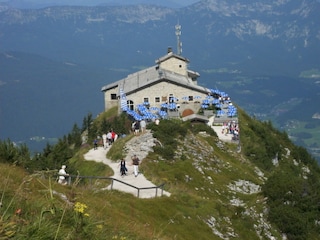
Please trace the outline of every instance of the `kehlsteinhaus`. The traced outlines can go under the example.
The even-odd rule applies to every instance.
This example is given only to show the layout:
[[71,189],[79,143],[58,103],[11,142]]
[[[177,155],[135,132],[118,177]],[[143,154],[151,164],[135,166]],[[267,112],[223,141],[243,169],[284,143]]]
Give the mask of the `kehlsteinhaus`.
[[[197,114],[200,109],[204,110],[208,108],[214,109],[213,113],[217,116],[224,113],[221,106],[218,104],[224,103],[228,100],[228,96],[220,91],[206,88],[198,85],[197,80],[200,75],[199,73],[188,69],[189,60],[181,55],[179,49],[177,54],[173,53],[172,49],[168,48],[166,54],[155,61],[155,65],[140,71],[133,73],[122,79],[102,87],[102,92],[104,93],[105,111],[117,106],[119,110],[119,113],[124,111],[137,120],[146,119],[150,120],[158,118],[175,117],[184,117]],[[232,113],[230,108],[225,113],[236,115],[236,110],[232,105]]]
[[200,99],[205,99],[210,90],[197,84],[198,73],[188,69],[188,59],[175,54],[169,49],[168,53],[164,56],[156,60],[156,65],[151,67],[129,75],[125,78],[105,86],[101,89],[104,93],[105,107],[105,111],[115,106],[119,106],[119,109],[124,110],[138,110],[141,105],[152,111],[162,110],[166,110],[167,113],[178,112],[183,116],[186,109],[189,114],[198,111],[201,107]]

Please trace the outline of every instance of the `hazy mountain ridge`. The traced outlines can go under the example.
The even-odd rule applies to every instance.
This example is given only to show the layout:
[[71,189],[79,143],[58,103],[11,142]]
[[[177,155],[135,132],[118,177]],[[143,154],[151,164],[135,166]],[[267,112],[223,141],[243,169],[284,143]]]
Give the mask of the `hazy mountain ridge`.
[[88,23],[101,22],[116,21],[134,23],[143,23],[147,21],[151,21],[163,19],[168,14],[169,14],[175,11],[169,8],[152,5],[138,5],[134,6],[116,6],[112,7],[108,6],[92,7],[79,6],[49,7],[42,9],[18,9],[6,7],[2,7],[0,14],[1,24],[26,24],[34,22],[42,18],[50,19],[56,21],[66,21],[73,20],[75,25],[79,21],[83,21]]
[[243,3],[241,1],[231,4],[226,1],[208,0],[196,4],[191,7],[187,7],[187,11],[195,10],[200,13],[200,17],[205,19],[216,18],[214,21],[206,25],[207,29],[207,34],[212,34],[217,33],[214,29],[218,29],[213,25],[226,25],[225,30],[218,33],[225,36],[232,35],[236,36],[239,40],[246,41],[249,36],[264,37],[271,40],[279,39],[286,44],[298,40],[294,45],[287,47],[287,51],[294,51],[297,46],[308,48],[308,41],[311,44],[319,44],[320,37],[316,22],[319,23],[317,14],[320,9],[320,4],[315,1],[304,2],[298,1],[264,1],[249,3]]
[[[227,1],[205,0],[188,7],[176,10],[164,7],[153,5],[147,5],[103,7],[84,7],[78,6],[50,7],[38,10],[23,10],[11,8],[4,5],[1,9],[1,24],[24,24],[36,21],[41,17],[51,18],[54,20],[69,20],[84,19],[88,22],[117,20],[115,21],[134,23],[143,23],[148,21],[163,20],[169,15],[188,15],[194,13],[200,13],[196,16],[200,18],[213,18],[212,14],[218,14],[213,17],[221,19],[219,25],[226,21],[228,17],[232,20],[228,22],[231,27],[225,29],[225,35],[233,34],[242,40],[245,35],[251,35],[264,36],[271,39],[284,38],[284,39],[305,38],[304,46],[307,47],[307,39],[314,37],[320,41],[319,31],[315,22],[319,22],[317,13],[320,11],[320,5],[316,0],[304,1],[284,1],[262,2],[264,1],[249,3],[239,1],[230,5]],[[217,21],[207,23],[208,34],[211,34],[210,27],[214,26]],[[305,24],[301,24],[303,19]],[[286,29],[286,31],[281,30]]]
[[129,5],[146,4],[150,4],[169,7],[173,8],[177,8],[192,4],[198,0],[164,0],[160,1],[156,0],[57,0],[53,1],[49,0],[7,0],[9,1],[1,0],[7,5],[11,7],[23,9],[36,9],[55,6],[110,6]]
[[150,22],[158,22],[158,24],[163,25],[165,21],[169,21],[181,19],[187,31],[193,31],[196,26],[201,23],[200,27],[203,31],[202,35],[211,42],[205,42],[205,46],[215,40],[218,44],[224,38],[231,38],[232,42],[238,41],[238,44],[253,44],[258,43],[256,48],[267,46],[276,40],[280,40],[281,48],[289,54],[297,53],[297,55],[301,55],[301,51],[312,48],[315,49],[320,48],[320,33],[317,27],[318,19],[317,14],[320,10],[320,4],[315,1],[309,1],[308,4],[304,1],[277,1],[271,3],[262,1],[258,2],[245,4],[240,1],[232,4],[225,1],[208,0],[197,3],[185,8],[177,9],[148,5],[105,7],[50,7],[38,10],[21,10],[10,8],[2,8],[0,15],[0,24],[6,27],[16,24],[31,24],[44,19],[50,22],[68,21],[67,25],[77,29],[89,28],[98,34],[102,34],[106,30],[107,26],[101,27],[102,23],[111,24],[120,29],[124,29],[129,26],[122,26],[121,23],[138,24],[144,24]]
[[[257,64],[256,68],[264,73],[272,71],[290,73],[296,76],[308,68],[319,67],[315,59],[320,53],[320,34],[316,24],[320,22],[317,15],[320,9],[320,4],[311,0],[307,6],[305,2],[289,1],[276,1],[271,4],[263,2],[244,4],[240,1],[229,5],[226,1],[202,1],[191,6],[179,9],[172,9],[148,5],[108,7],[53,7],[37,10],[20,10],[10,8],[0,13],[0,24],[8,31],[3,31],[1,39],[4,43],[1,50],[21,50],[19,46],[10,49],[18,37],[9,32],[11,27],[18,27],[22,24],[27,25],[37,25],[33,27],[45,32],[47,30],[40,24],[50,24],[57,33],[54,37],[59,39],[60,44],[53,43],[50,48],[61,48],[61,44],[69,45],[65,42],[71,39],[78,44],[81,40],[90,50],[90,41],[94,40],[94,48],[102,48],[96,52],[108,50],[104,40],[109,37],[109,42],[115,46],[118,45],[112,40],[124,37],[129,34],[132,43],[128,45],[125,40],[121,48],[117,48],[119,55],[122,47],[125,54],[134,46],[138,44],[145,46],[149,44],[166,47],[168,43],[163,42],[159,37],[165,39],[171,38],[171,45],[175,42],[173,31],[174,25],[179,21],[183,27],[182,38],[184,46],[183,50],[189,51],[187,56],[195,62],[200,62],[203,68],[209,68],[201,61],[213,61],[213,65],[237,68],[243,72],[246,64]],[[28,34],[27,30],[19,29],[20,40],[18,45],[34,44],[22,36]],[[288,66],[279,69],[279,64],[274,64],[275,61]],[[33,37],[41,39],[35,31]],[[156,49],[155,47],[149,47],[149,51]],[[197,42],[201,43],[201,47],[197,47]],[[88,62],[95,61],[88,57]],[[193,53],[196,45],[197,53]],[[40,44],[45,44],[45,38]],[[32,51],[38,51],[29,46]],[[46,54],[40,50],[39,54]],[[159,57],[155,53],[153,58]],[[292,66],[299,64],[298,68]],[[69,59],[75,56],[69,55]],[[85,50],[80,48],[80,52]],[[38,43],[37,48],[41,47]]]

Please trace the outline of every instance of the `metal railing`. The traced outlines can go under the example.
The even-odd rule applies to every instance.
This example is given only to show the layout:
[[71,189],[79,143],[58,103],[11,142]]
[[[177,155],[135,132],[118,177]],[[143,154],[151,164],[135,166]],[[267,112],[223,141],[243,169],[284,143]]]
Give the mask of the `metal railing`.
[[73,175],[69,175],[67,176],[66,176],[68,184],[69,185],[71,185],[73,181],[73,179],[89,179],[90,183],[91,186],[92,184],[92,180],[98,180],[96,179],[105,180],[110,180],[111,182],[110,186],[110,190],[113,190],[113,185],[115,181],[128,186],[137,190],[137,196],[139,199],[140,195],[140,191],[146,190],[155,189],[155,197],[159,197],[158,196],[158,193],[160,189],[160,194],[159,196],[163,196],[163,188],[165,184],[166,183],[163,183],[157,186],[151,187],[137,187],[135,186],[120,180],[111,177],[93,176],[85,176]]

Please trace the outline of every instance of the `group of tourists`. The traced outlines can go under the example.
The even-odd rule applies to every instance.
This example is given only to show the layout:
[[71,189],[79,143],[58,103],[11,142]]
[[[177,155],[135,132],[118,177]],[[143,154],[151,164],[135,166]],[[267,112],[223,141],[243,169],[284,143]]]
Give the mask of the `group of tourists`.
[[[102,145],[104,149],[108,148],[110,146],[117,140],[118,136],[118,135],[112,128],[109,132],[102,135],[102,138],[98,136],[98,137],[94,139],[93,144],[93,150],[97,150],[99,145]],[[146,128],[146,121],[144,120],[140,120],[142,121],[137,121],[133,122],[132,127],[133,132],[136,136],[137,135],[141,132],[141,133],[145,132]],[[63,185],[67,185],[67,179],[69,175],[66,171],[66,165],[62,165],[62,166],[58,173],[58,183],[59,183]],[[133,174],[134,174],[136,178],[139,174],[139,168],[140,160],[135,153],[131,158],[133,167]],[[123,159],[121,159],[119,164],[120,168],[120,172],[121,176],[125,176],[127,175],[128,169],[126,165],[126,161]],[[159,120],[157,120],[156,124],[158,125],[159,124]]]
[[133,135],[137,135],[141,132],[142,133],[144,133],[146,129],[146,122],[145,120],[137,121],[139,120],[133,122],[131,127],[132,131],[135,134]]
[[99,144],[103,146],[104,150],[105,149],[113,144],[118,138],[118,134],[111,129],[107,134],[105,132],[102,136],[102,141],[101,138],[99,136],[95,139],[94,139],[93,143],[94,147],[94,150],[97,150]]
[[239,133],[240,129],[239,128],[239,124],[235,121],[227,121],[223,123],[222,130],[222,134],[226,134],[225,135],[229,134],[233,134],[232,140],[238,140],[239,138]]
[[[142,121],[137,120],[132,122],[131,129],[134,135],[138,135],[140,132],[143,133],[145,132],[147,123],[145,120],[140,120]],[[158,118],[153,120],[156,125],[159,125],[160,121]]]

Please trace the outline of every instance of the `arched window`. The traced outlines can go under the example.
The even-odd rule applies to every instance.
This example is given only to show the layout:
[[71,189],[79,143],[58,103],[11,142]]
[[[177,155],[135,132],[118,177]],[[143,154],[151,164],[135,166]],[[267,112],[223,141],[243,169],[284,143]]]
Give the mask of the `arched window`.
[[130,110],[134,110],[134,102],[132,100],[128,100],[127,103],[128,109]]

